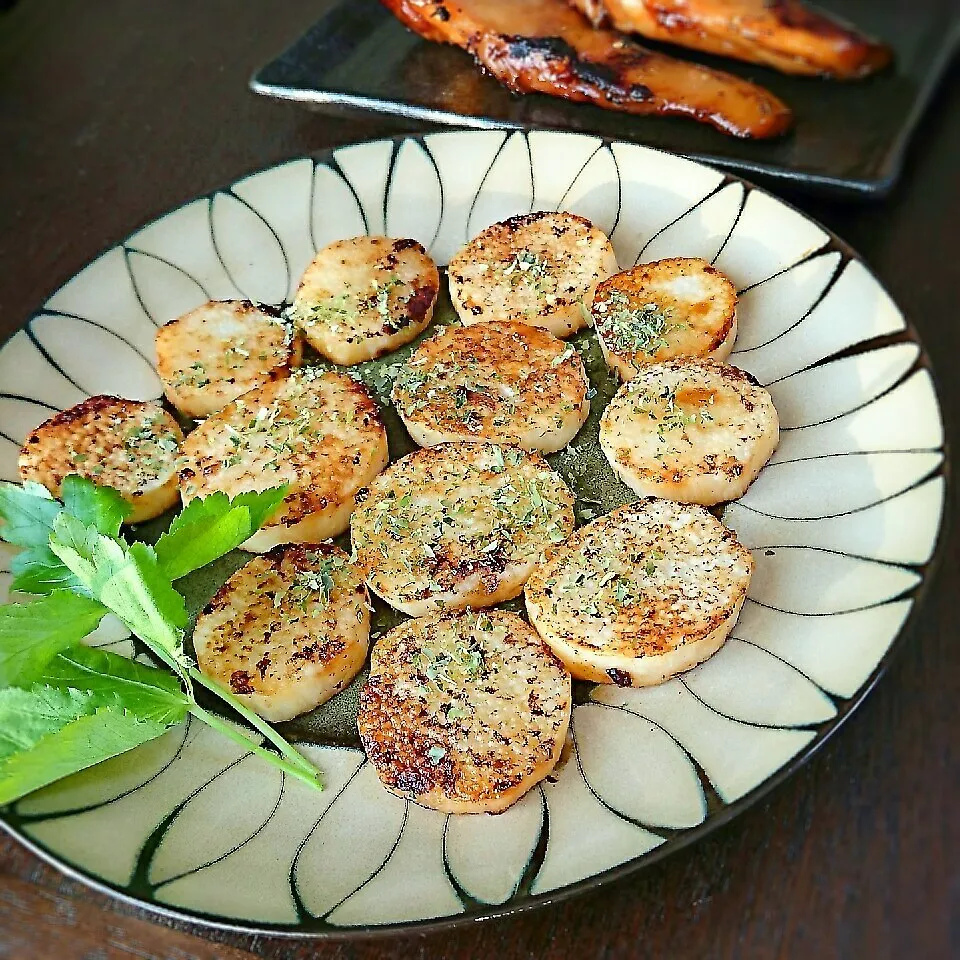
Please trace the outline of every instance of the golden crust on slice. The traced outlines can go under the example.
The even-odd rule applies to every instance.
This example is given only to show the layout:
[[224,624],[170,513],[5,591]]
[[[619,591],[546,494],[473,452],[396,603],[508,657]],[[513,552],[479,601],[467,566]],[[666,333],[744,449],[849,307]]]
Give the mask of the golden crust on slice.
[[611,466],[624,483],[639,494],[709,506],[741,497],[775,450],[779,439],[779,420],[770,394],[743,370],[713,360],[676,360],[644,366],[635,378],[623,385],[607,406],[600,423],[599,443]]
[[200,419],[219,411],[229,402],[271,380],[286,377],[300,362],[302,350],[301,342],[275,308],[246,301],[211,301],[158,328],[156,335],[157,367],[168,400],[185,415]]
[[19,458],[21,480],[41,483],[55,496],[60,497],[61,483],[66,476],[76,474],[101,485],[115,488],[133,509],[125,522],[133,524],[152,519],[174,506],[178,499],[177,476],[177,457],[183,434],[177,423],[159,404],[100,395],[92,397],[44,422],[27,437]]
[[304,274],[289,314],[314,348],[334,363],[348,365],[375,358],[396,349],[412,340],[427,327],[432,317],[439,288],[439,274],[436,265],[420,243],[411,239],[395,239],[379,236],[361,236],[332,243],[319,252]]
[[589,415],[588,381],[580,353],[545,330],[514,321],[493,321],[464,327],[445,327],[420,345],[407,362],[394,384],[392,399],[412,438],[423,447],[449,441],[493,441],[517,445],[527,450],[553,452],[569,444]]
[[607,236],[585,218],[567,213],[539,212],[515,216],[487,228],[454,256],[447,269],[453,304],[464,325],[491,320],[518,321],[545,328],[557,336],[566,337],[584,327],[597,284],[618,269],[615,254]]
[[704,260],[693,258],[674,258],[640,265],[609,278],[598,285],[593,301],[593,318],[601,348],[608,366],[624,380],[629,380],[646,364],[684,356],[725,360],[731,353],[737,332],[736,291],[729,279]]
[[417,451],[392,464],[360,496],[350,525],[353,550],[371,588],[392,606],[414,617],[442,609],[489,606],[518,596],[538,556],[547,545],[564,540],[574,528],[573,497],[560,476],[538,455],[492,444],[446,444]]
[[649,498],[618,509],[580,528],[567,543],[552,549],[534,571],[525,588],[526,606],[531,623],[576,678],[625,686],[655,685],[706,660],[720,648],[736,621],[752,576],[753,558],[729,529],[702,507]]
[[433,809],[449,813],[500,813],[550,773],[559,758],[571,715],[571,677],[530,626],[514,614],[494,610],[440,614],[407,622],[386,634],[374,644],[369,679],[361,692],[358,725],[363,747],[387,790]]
[[221,490],[231,497],[245,492],[260,491],[285,483],[290,486],[284,502],[243,548],[261,553],[285,542],[316,543],[342,533],[348,526],[357,491],[372,480],[388,462],[387,438],[376,405],[362,385],[346,375],[306,368],[283,380],[274,381],[237,399],[198,427],[184,442],[180,480],[184,502]]
[[285,546],[253,559],[231,576],[199,616],[192,641],[201,671],[227,688],[260,716],[273,722],[287,720],[321,705],[345,687],[362,668],[369,644],[370,621],[368,596],[360,573],[343,551],[331,544]]

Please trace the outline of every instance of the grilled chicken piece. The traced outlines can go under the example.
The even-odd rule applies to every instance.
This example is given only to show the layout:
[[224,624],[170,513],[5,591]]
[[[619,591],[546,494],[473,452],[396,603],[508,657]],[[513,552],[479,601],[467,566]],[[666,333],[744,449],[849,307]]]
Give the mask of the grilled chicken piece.
[[859,32],[853,25],[809,7],[798,0],[570,0],[598,26],[609,23],[620,30],[637,33],[649,38],[769,66],[786,73],[825,76],[840,79],[855,79],[869,75],[888,65],[891,59],[890,48]]
[[592,28],[587,20],[560,0],[381,0],[403,23],[430,41],[454,44],[470,52],[478,63],[515,93],[538,92],[630,113],[687,116],[709,124],[728,134],[745,138],[769,138],[783,133],[793,120],[788,107],[769,92],[738,77],[649,51],[616,31]]

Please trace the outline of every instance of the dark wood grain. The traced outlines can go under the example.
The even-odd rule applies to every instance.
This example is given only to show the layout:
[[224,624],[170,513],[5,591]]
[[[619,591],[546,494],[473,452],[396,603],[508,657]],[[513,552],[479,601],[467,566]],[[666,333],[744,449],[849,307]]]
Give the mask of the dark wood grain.
[[[955,596],[960,588],[958,544],[950,539],[937,580],[912,628],[909,643],[868,701],[816,759],[763,802],[689,851],[590,895],[516,918],[431,937],[346,944],[320,944],[241,937],[170,924],[67,879],[6,837],[0,839],[0,959],[15,960],[134,957],[197,960],[209,958],[390,958],[617,958],[624,957],[945,958],[960,954],[960,775],[956,731],[960,683]],[[403,130],[383,120],[335,120],[255,98],[244,90],[248,74],[310,24],[325,7],[319,0],[217,0],[134,3],[129,0],[23,0],[0,20],[0,334],[9,333],[52,291],[101,249],[173,205],[257,167],[328,145]],[[844,206],[789,197],[856,245],[919,329],[933,359],[949,424],[960,416],[960,381],[953,371],[960,349],[957,297],[960,249],[960,69],[954,69],[919,135],[904,181],[890,199],[880,206]]]

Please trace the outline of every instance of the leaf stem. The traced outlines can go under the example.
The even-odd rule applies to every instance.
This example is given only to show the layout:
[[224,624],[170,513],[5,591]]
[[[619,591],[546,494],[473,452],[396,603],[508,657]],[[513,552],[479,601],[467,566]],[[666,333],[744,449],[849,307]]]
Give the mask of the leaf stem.
[[188,674],[193,680],[213,693],[231,706],[252,726],[277,748],[281,755],[298,768],[307,776],[313,778],[314,784],[319,786],[316,779],[320,774],[313,765],[299,753],[270,725],[241,702],[227,689],[204,675],[196,667],[191,667]]
[[233,726],[216,715],[193,703],[190,707],[190,713],[211,727],[229,738],[254,754],[271,763],[286,773],[296,778],[317,790],[323,790],[319,779],[319,772],[297,753],[300,763],[291,762],[273,752],[263,748]]

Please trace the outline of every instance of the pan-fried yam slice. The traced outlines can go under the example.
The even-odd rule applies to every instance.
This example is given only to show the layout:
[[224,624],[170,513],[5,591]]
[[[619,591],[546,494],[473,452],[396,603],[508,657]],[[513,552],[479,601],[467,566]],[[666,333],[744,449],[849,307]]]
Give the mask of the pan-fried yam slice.
[[601,349],[609,368],[628,381],[646,364],[684,356],[725,360],[732,350],[737,330],[735,288],[728,278],[704,260],[691,258],[675,258],[640,265],[605,280],[597,288],[593,302],[593,318]]
[[268,721],[284,721],[315,708],[344,688],[362,668],[368,650],[370,623],[367,592],[357,568],[340,549],[329,544],[285,546],[253,559],[231,576],[199,616],[193,640],[200,671],[232,691],[242,702]]
[[576,678],[631,687],[657,684],[706,660],[721,647],[737,619],[751,579],[754,559],[729,530],[703,507],[650,498],[621,508],[579,529],[567,543],[549,551],[529,579],[524,592],[530,622]]
[[242,547],[262,553],[282,543],[315,543],[340,534],[347,528],[358,490],[373,479],[388,461],[387,437],[374,402],[361,384],[343,374],[306,368],[283,380],[275,381],[245,395],[202,423],[184,442],[180,475],[181,492],[185,502],[221,490],[231,497],[288,483],[288,494],[274,515]]
[[427,327],[432,317],[439,288],[439,275],[436,265],[419,242],[411,239],[392,239],[380,236],[361,236],[332,243],[320,251],[305,272],[289,314],[314,349],[334,363],[348,365],[378,357],[408,343]]
[[511,321],[495,321],[463,327],[449,326],[421,344],[407,362],[395,382],[391,398],[412,437],[420,446],[432,446],[447,441],[494,441],[518,445],[524,449],[551,452],[561,449],[574,437],[589,415],[588,381],[582,360],[575,348],[542,329]]
[[419,450],[395,462],[361,494],[350,525],[353,550],[371,588],[395,608],[416,617],[442,609],[490,606],[518,595],[538,556],[547,545],[563,541],[574,529],[573,496],[560,477],[540,456],[493,444],[450,444]]
[[611,243],[604,233],[582,217],[567,213],[538,212],[514,217],[486,229],[454,256],[447,269],[453,304],[462,322],[468,324],[491,320],[518,321],[544,328],[559,337],[568,336],[584,326],[597,284],[618,269]]
[[599,443],[611,466],[624,483],[639,494],[708,506],[741,497],[775,450],[779,439],[779,420],[770,394],[743,370],[716,361],[674,360],[645,366],[635,378],[623,385],[607,406],[600,423]]
[[301,360],[301,342],[274,308],[245,301],[212,301],[164,325],[156,332],[157,369],[169,402],[186,415],[198,419],[207,417],[241,395],[271,380],[286,377]]
[[174,506],[178,499],[177,458],[183,435],[176,421],[157,403],[136,401],[109,396],[95,396],[45,421],[28,436],[19,458],[21,480],[41,483],[55,496],[59,496],[62,480],[70,474],[80,475],[98,484],[116,489],[132,508],[125,522],[135,524],[154,518]]
[[548,775],[559,759],[571,715],[571,677],[529,625],[512,613],[494,610],[486,612],[443,613],[405,623],[379,639],[373,648],[370,677],[361,692],[358,725],[365,752],[387,790],[433,809],[449,813],[500,813]]

